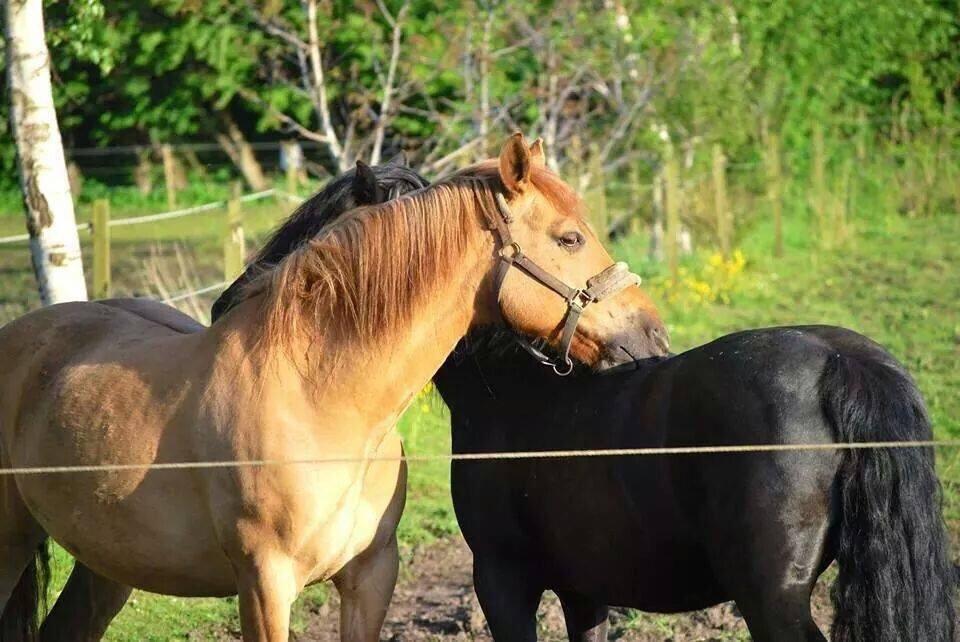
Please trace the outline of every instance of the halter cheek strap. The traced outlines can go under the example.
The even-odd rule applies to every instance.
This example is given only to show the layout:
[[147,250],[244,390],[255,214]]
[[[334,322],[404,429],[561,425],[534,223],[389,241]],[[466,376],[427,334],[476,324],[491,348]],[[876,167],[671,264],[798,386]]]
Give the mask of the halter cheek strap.
[[573,370],[573,363],[569,355],[572,342],[582,313],[590,303],[597,302],[614,295],[632,285],[639,285],[641,278],[630,271],[626,263],[618,262],[589,278],[585,290],[571,287],[545,270],[524,254],[520,245],[512,239],[509,228],[513,218],[504,196],[498,193],[496,197],[499,215],[493,220],[493,229],[500,243],[498,267],[494,279],[494,293],[499,305],[501,297],[503,283],[511,268],[515,267],[537,282],[558,294],[567,303],[559,347],[562,361],[552,359],[521,336],[516,337],[519,344],[540,362],[553,368],[558,375],[565,376]]

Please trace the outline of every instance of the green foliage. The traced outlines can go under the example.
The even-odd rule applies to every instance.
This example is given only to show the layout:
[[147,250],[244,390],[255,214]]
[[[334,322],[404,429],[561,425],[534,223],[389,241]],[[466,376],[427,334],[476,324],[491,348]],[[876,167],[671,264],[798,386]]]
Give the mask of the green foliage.
[[[722,3],[674,1],[606,3],[601,10],[578,0],[545,0],[518,6],[495,2],[440,3],[435,0],[412,0],[404,24],[397,86],[402,86],[402,108],[394,112],[387,133],[388,147],[445,153],[475,135],[481,118],[479,75],[486,20],[490,17],[490,103],[498,130],[514,124],[532,131],[543,126],[549,84],[585,74],[596,79],[594,91],[573,97],[565,109],[582,109],[582,138],[597,136],[606,143],[624,110],[635,100],[642,102],[640,120],[665,127],[676,144],[693,149],[703,142],[722,142],[733,159],[755,158],[764,128],[781,130],[787,149],[806,149],[812,122],[850,122],[862,109],[871,132],[885,135],[906,104],[915,129],[958,121],[955,107],[944,110],[946,94],[955,92],[960,62],[960,11],[955,0],[855,0],[839,3],[823,0],[740,0]],[[221,113],[231,114],[248,136],[276,138],[290,133],[281,113],[309,129],[318,128],[315,106],[301,81],[306,59],[299,59],[285,37],[307,40],[305,11],[301,2],[237,3],[221,0],[50,0],[46,6],[48,39],[54,65],[55,94],[67,147],[213,139],[222,126]],[[335,127],[351,122],[358,141],[372,129],[389,54],[390,26],[374,2],[320,2],[319,36]],[[619,145],[626,151],[647,150],[655,160],[663,147],[658,134],[645,127],[631,127]],[[13,185],[12,147],[5,118],[0,127],[0,187]],[[395,16],[402,3],[394,0],[385,4]]]

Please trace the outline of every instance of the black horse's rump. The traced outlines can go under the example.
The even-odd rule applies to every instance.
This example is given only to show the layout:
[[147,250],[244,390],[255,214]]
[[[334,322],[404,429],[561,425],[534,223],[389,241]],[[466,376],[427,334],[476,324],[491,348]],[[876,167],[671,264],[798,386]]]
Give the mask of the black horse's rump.
[[215,321],[233,307],[241,299],[242,289],[257,274],[273,266],[303,243],[318,234],[324,226],[345,212],[361,206],[377,204],[426,186],[428,182],[398,158],[383,165],[370,167],[358,162],[357,168],[347,172],[329,182],[323,189],[300,205],[294,213],[272,233],[264,246],[245,270],[221,295],[212,306],[211,319]]

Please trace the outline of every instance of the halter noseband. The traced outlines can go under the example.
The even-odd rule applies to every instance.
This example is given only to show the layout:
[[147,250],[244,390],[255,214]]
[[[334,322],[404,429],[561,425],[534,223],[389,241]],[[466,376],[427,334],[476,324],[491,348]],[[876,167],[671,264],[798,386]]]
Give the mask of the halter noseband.
[[500,242],[498,266],[494,282],[494,295],[500,304],[502,285],[511,267],[516,267],[531,278],[559,295],[567,304],[559,347],[562,361],[552,359],[520,335],[516,335],[517,342],[538,361],[553,368],[557,375],[565,376],[571,373],[574,366],[569,354],[572,341],[583,310],[591,303],[600,301],[616,294],[632,285],[639,285],[641,278],[630,271],[626,263],[618,262],[589,278],[585,289],[573,288],[546,271],[524,254],[519,244],[513,240],[509,230],[513,217],[503,194],[499,192],[496,196],[499,216],[494,218],[493,229]]

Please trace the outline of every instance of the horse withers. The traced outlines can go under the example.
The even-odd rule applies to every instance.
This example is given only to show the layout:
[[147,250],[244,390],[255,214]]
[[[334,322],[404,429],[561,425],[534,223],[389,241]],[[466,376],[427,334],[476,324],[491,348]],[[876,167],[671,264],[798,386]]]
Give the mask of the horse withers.
[[[248,285],[240,301],[209,329],[194,331],[155,320],[173,314],[159,303],[154,314],[94,302],[64,304],[32,312],[0,329],[0,349],[9,365],[0,378],[0,463],[5,469],[53,465],[138,464],[143,468],[76,473],[71,478],[26,474],[0,476],[0,603],[4,635],[13,638],[34,615],[20,592],[35,587],[27,570],[46,537],[52,537],[103,582],[184,596],[239,594],[241,629],[246,640],[287,640],[290,603],[305,584],[332,578],[341,594],[341,638],[352,640],[377,640],[397,572],[396,525],[403,507],[405,479],[395,421],[465,333],[478,325],[503,324],[556,344],[566,340],[573,357],[594,366],[662,352],[662,325],[646,295],[628,281],[619,293],[585,305],[567,342],[571,301],[556,295],[557,284],[582,284],[611,265],[611,259],[584,222],[575,193],[542,166],[542,153],[511,136],[498,159],[476,165],[430,187],[380,205],[351,211]],[[204,470],[150,470],[158,462],[329,460],[340,461],[318,465],[250,465]],[[501,266],[522,255],[539,270],[506,270]]]

